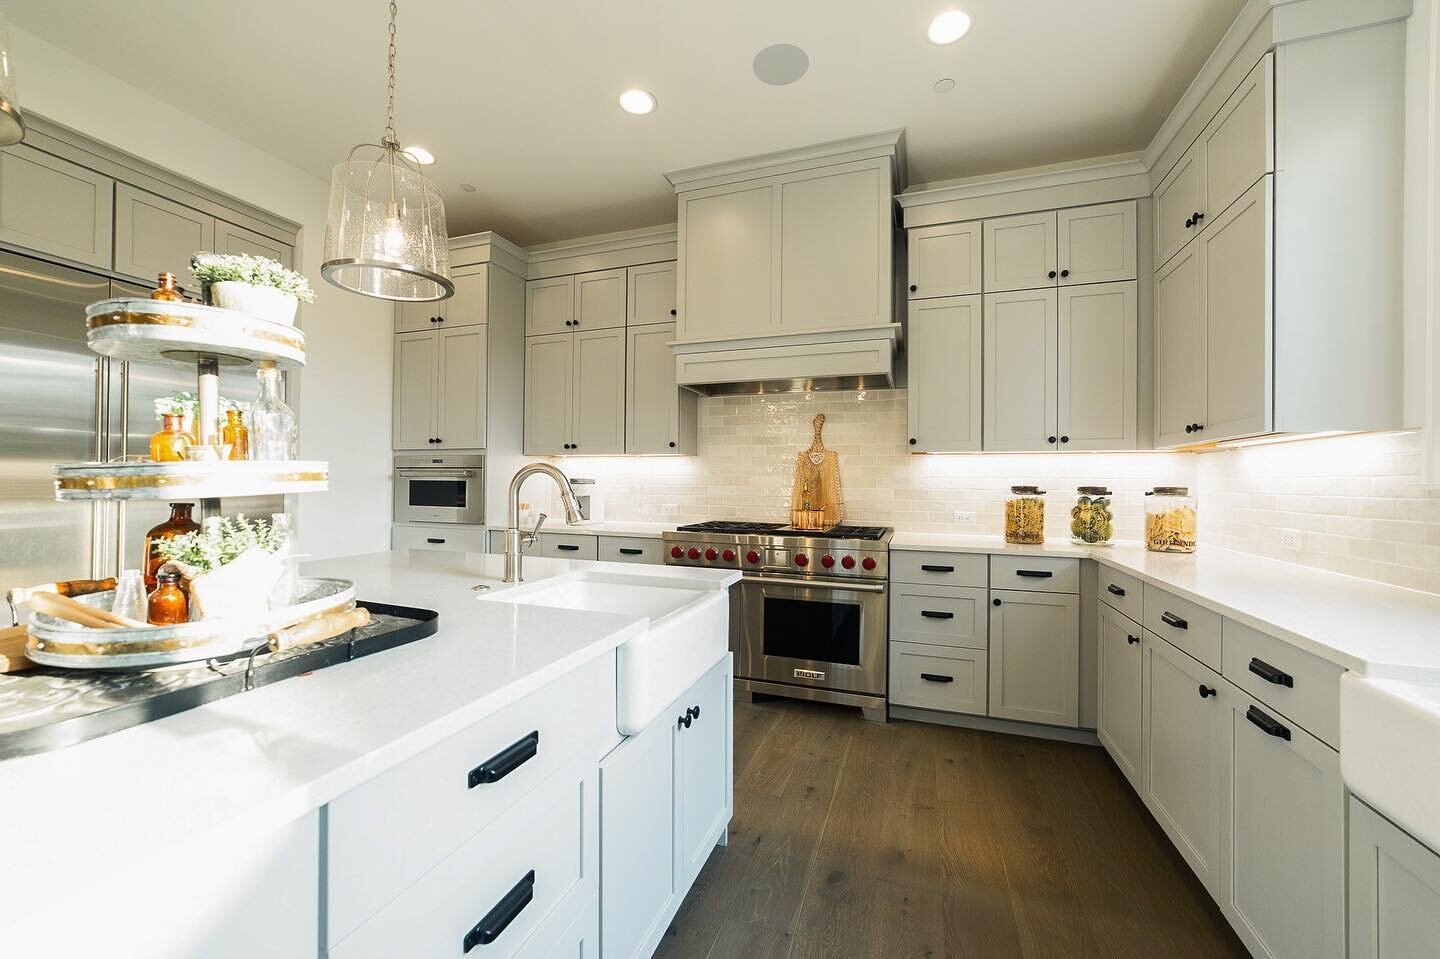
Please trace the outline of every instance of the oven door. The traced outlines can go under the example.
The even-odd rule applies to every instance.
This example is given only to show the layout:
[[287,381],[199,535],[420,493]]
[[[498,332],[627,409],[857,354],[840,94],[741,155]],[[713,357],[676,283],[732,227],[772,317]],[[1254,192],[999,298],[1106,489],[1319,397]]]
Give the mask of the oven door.
[[883,696],[886,688],[887,599],[885,583],[798,581],[762,576],[747,576],[737,586],[735,628],[737,653],[742,677],[818,688]]
[[402,468],[396,470],[394,514],[396,522],[419,522],[465,524],[482,524],[484,520],[483,505],[483,470],[451,468]]

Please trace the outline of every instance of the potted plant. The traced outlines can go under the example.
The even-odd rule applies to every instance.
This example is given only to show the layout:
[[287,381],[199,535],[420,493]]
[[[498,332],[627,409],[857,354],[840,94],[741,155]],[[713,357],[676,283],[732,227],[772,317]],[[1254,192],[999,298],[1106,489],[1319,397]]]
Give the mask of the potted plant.
[[284,571],[284,560],[278,553],[285,545],[269,523],[261,519],[249,520],[242,514],[231,518],[208,520],[202,530],[154,542],[155,550],[169,563],[173,563],[189,580],[191,619],[231,618],[252,619],[261,616],[268,610],[271,590]]
[[221,254],[210,252],[199,252],[192,257],[191,271],[206,290],[211,305],[247,313],[270,321],[292,326],[299,301],[314,302],[314,294],[305,277],[270,258],[245,254]]

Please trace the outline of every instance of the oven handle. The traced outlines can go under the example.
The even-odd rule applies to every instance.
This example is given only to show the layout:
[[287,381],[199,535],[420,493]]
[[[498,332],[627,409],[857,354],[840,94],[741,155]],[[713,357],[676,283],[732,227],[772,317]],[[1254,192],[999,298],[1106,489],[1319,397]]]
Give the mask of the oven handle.
[[477,471],[468,469],[460,470],[428,470],[400,469],[396,471],[398,477],[410,479],[446,479],[450,478],[463,479],[474,476]]
[[741,581],[801,588],[808,587],[834,588],[858,592],[885,593],[887,588],[884,583],[856,582],[834,579],[811,578],[795,579],[781,577],[758,575],[743,575]]

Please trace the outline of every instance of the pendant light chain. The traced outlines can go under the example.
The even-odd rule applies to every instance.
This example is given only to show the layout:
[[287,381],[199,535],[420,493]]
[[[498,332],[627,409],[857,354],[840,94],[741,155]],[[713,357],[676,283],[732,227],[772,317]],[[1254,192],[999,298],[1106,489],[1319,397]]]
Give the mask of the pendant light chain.
[[396,59],[397,5],[396,0],[391,0],[389,7],[390,19],[389,26],[387,123],[384,142],[388,146],[392,144],[398,145],[398,136],[395,129],[395,121]]

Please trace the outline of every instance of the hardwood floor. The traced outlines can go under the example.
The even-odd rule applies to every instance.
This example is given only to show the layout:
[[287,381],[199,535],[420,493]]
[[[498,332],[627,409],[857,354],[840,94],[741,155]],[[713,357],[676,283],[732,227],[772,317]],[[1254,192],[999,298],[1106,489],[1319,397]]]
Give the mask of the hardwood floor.
[[856,710],[792,701],[735,703],[735,809],[727,845],[714,851],[655,955],[659,959],[878,959],[882,957],[1006,959],[1246,957],[1244,947],[1106,754],[1098,748],[900,721],[883,725],[864,722]]

